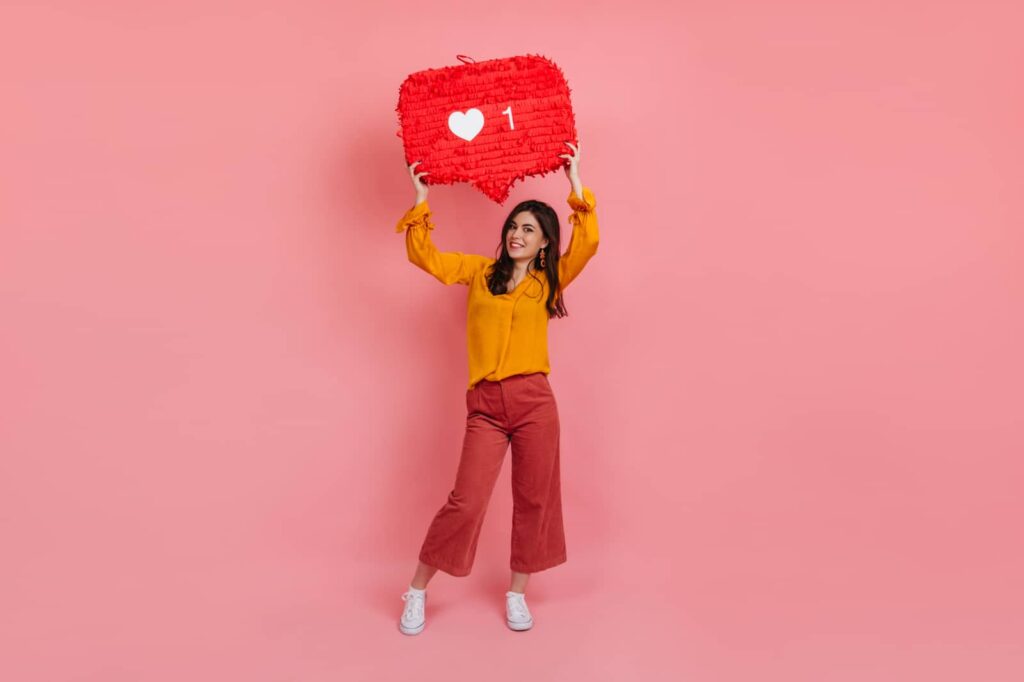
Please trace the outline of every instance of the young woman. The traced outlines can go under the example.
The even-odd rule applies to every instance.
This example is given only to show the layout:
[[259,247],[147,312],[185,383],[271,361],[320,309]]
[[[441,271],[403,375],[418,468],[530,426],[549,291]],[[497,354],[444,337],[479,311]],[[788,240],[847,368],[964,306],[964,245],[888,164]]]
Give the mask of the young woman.
[[514,630],[528,630],[534,622],[525,602],[525,590],[530,574],[566,562],[559,479],[559,422],[556,402],[548,380],[547,319],[566,315],[562,292],[597,251],[598,229],[593,192],[582,185],[579,175],[580,146],[565,142],[574,152],[561,155],[570,184],[572,238],[564,254],[560,254],[561,233],[558,214],[544,202],[529,200],[515,206],[502,226],[498,258],[455,252],[439,252],[429,237],[433,226],[423,176],[430,173],[414,171],[419,160],[407,166],[416,194],[416,203],[398,222],[396,232],[404,232],[409,260],[445,284],[461,283],[468,286],[467,337],[470,382],[466,394],[467,424],[454,487],[431,522],[419,553],[419,562],[408,590],[401,596],[405,603],[398,627],[404,634],[418,634],[425,626],[426,586],[438,569],[457,577],[470,574],[486,508],[510,442],[512,457],[513,516],[511,542],[511,583],[506,595],[507,626]]

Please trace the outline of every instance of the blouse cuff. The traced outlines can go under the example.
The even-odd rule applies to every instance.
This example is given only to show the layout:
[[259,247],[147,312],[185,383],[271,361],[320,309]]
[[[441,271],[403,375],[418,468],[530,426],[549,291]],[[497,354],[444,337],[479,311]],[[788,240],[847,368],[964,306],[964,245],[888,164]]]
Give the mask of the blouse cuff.
[[414,227],[423,227],[429,230],[433,230],[434,226],[430,217],[430,209],[427,202],[423,201],[406,212],[398,222],[396,226],[396,232],[404,232],[407,228]]
[[570,192],[568,199],[569,206],[576,211],[593,211],[596,207],[596,200],[590,188],[583,186],[583,197],[581,198],[576,194],[574,190]]

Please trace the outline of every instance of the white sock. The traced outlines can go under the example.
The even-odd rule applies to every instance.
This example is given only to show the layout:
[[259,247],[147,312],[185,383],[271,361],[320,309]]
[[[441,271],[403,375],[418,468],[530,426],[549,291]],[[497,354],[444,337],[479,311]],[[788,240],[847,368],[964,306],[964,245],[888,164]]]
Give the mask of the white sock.
[[423,590],[415,588],[410,585],[408,590],[416,594],[425,594],[426,590],[426,588],[422,589]]

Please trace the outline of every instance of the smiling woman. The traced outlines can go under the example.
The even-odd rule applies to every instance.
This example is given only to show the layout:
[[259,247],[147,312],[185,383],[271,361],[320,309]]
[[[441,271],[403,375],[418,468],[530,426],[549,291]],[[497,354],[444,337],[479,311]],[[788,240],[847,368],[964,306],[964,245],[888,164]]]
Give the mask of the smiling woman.
[[[504,230],[505,237],[499,247],[503,251],[497,259],[459,252],[439,252],[429,236],[435,225],[426,200],[411,209],[398,221],[397,232],[405,231],[407,252],[410,261],[445,284],[463,283],[469,287],[467,310],[467,339],[470,388],[483,379],[498,380],[514,374],[533,371],[550,372],[547,345],[548,318],[567,314],[562,305],[562,294],[596,252],[599,239],[595,196],[588,187],[582,199],[572,192],[566,201],[574,211],[569,219],[573,227],[571,241],[565,253],[557,257],[557,232],[542,233],[545,222],[559,220],[552,209],[541,202],[522,202],[530,208],[529,212],[514,209]],[[541,215],[540,228],[527,227],[532,221],[524,218],[514,221],[515,215]],[[512,240],[523,240],[522,256],[511,256],[509,246]],[[534,267],[546,253],[544,268]],[[523,268],[518,276],[513,275],[517,264]]]
[[469,383],[466,394],[467,426],[456,482],[445,503],[435,515],[420,549],[418,567],[404,598],[406,605],[399,626],[404,634],[416,634],[423,629],[426,585],[438,569],[457,577],[470,574],[483,517],[505,454],[511,442],[514,510],[512,535],[511,586],[507,594],[507,625],[516,631],[530,628],[533,621],[525,603],[525,588],[530,574],[566,562],[559,479],[559,428],[557,403],[546,376],[550,373],[547,339],[548,318],[566,316],[561,294],[596,253],[599,240],[594,193],[580,182],[577,168],[579,153],[575,146],[565,169],[573,187],[567,200],[571,209],[572,238],[565,253],[560,255],[560,226],[557,212],[544,202],[529,199],[514,207],[503,224],[497,257],[438,251],[429,236],[434,227],[426,197],[427,191],[412,163],[408,168],[417,192],[417,203],[397,222],[396,231],[405,232],[408,259],[443,283],[468,285],[467,336]]
[[503,240],[496,251],[500,253],[487,273],[488,289],[494,295],[513,290],[528,273],[536,278],[535,271],[545,273],[552,285],[549,290],[547,307],[550,315],[560,317],[567,314],[561,300],[557,265],[560,248],[560,228],[558,216],[548,204],[534,200],[527,200],[514,207],[506,220],[503,235]]

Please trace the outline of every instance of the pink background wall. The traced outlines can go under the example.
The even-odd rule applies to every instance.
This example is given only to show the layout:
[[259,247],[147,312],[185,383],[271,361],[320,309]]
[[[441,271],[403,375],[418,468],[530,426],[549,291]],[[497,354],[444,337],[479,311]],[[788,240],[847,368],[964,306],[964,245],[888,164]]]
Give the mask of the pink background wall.
[[[726,2],[306,3],[205,2],[32,2],[0,9],[0,222],[0,409],[0,678],[7,680],[474,680],[1020,680],[1024,674],[1024,551],[1022,543],[1024,269],[1020,4],[1008,2]],[[511,509],[508,462],[495,490],[472,576],[434,578],[424,634],[405,638],[395,627],[423,533],[452,484],[465,417],[464,288],[443,286],[410,264],[393,224],[413,200],[393,112],[401,80],[416,70],[531,52],[553,58],[568,76],[583,147],[581,177],[597,196],[603,246],[565,298],[571,316],[551,323],[552,382],[561,410],[568,563],[530,580],[534,631],[512,634],[503,624]],[[527,196],[548,200],[567,218],[568,181],[560,173],[519,183],[505,208],[466,186],[432,188],[437,243],[445,249],[491,253],[506,209]]]

